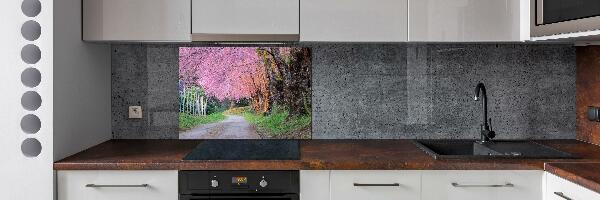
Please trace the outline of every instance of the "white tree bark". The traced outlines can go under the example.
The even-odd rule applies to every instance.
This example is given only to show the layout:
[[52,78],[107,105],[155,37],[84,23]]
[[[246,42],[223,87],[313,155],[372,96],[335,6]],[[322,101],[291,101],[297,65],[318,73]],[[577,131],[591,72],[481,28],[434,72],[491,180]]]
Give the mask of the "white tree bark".
[[200,102],[201,114],[204,116],[206,116],[207,112],[206,114],[207,106],[207,99],[203,98],[205,97],[203,96],[200,97]]

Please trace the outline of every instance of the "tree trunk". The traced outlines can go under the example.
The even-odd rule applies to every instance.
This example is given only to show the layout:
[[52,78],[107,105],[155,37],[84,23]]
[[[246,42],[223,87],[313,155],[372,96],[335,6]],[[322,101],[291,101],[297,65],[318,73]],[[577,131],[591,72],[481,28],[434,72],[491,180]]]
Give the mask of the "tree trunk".
[[290,61],[286,63],[283,59],[279,48],[270,48],[270,53],[274,61],[281,76],[282,89],[278,91],[282,94],[282,105],[287,108],[290,116],[296,116],[310,113],[311,94],[310,90],[311,84],[311,60],[309,48],[292,48],[290,54]]
[[283,98],[283,86],[284,84],[282,80],[281,73],[279,69],[279,61],[275,59],[279,56],[279,51],[275,48],[271,48],[267,49],[261,49],[265,69],[268,81],[269,97],[269,103],[267,111],[269,114],[272,110],[274,105],[284,105]]
[[310,50],[307,48],[293,48],[291,54],[291,60],[289,66],[289,83],[285,85],[287,85],[287,91],[286,95],[289,105],[289,109],[290,115],[302,115],[310,113],[311,95],[310,86],[311,88],[311,63]]

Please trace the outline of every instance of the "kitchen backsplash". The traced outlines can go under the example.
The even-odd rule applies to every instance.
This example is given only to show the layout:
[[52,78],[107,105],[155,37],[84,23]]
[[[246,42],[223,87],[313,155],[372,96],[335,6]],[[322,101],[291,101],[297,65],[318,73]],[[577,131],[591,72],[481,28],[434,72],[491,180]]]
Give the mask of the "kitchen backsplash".
[[[313,68],[313,124],[312,139],[372,139],[405,138],[478,138],[482,115],[481,103],[473,100],[475,86],[479,81],[486,84],[489,101],[489,114],[498,139],[549,138],[575,138],[576,102],[575,81],[576,77],[575,48],[570,45],[524,44],[318,44],[302,44],[312,48]],[[112,120],[113,139],[178,139],[178,45],[168,44],[121,44],[112,46]],[[142,105],[144,119],[128,119],[127,108],[131,105]]]

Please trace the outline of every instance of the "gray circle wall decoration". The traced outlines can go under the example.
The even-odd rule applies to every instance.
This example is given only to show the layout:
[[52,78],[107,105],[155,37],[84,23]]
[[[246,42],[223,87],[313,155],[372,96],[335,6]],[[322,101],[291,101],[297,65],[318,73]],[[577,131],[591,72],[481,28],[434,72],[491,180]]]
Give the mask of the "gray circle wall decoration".
[[37,92],[33,91],[28,91],[23,94],[21,99],[21,103],[24,109],[30,111],[34,111],[38,109],[41,105],[42,101],[41,97]]
[[24,62],[28,64],[34,64],[38,62],[41,58],[41,52],[38,46],[37,46],[33,44],[28,44],[23,47],[21,51],[21,57]]
[[24,132],[30,134],[34,134],[38,132],[41,128],[41,122],[39,118],[35,115],[31,114],[28,114],[23,117],[20,122],[21,128]]
[[39,85],[41,81],[41,74],[39,70],[34,68],[26,68],[21,74],[21,80],[22,84],[26,86],[31,88],[35,87]]
[[23,154],[27,157],[37,157],[41,152],[42,148],[41,144],[37,139],[33,138],[28,138],[24,140],[21,145],[21,150]]
[[21,5],[21,9],[24,15],[25,15],[28,17],[34,17],[38,15],[41,11],[41,2],[38,0],[24,0]]
[[[41,128],[41,120],[36,114],[27,114],[21,118],[20,124],[22,131],[28,134],[35,134],[39,132]],[[21,34],[24,39],[30,41],[38,40],[41,36],[41,25],[33,19],[23,23],[21,27]],[[34,44],[28,44],[22,47],[20,55],[22,60],[27,64],[35,64],[39,62],[41,58],[41,51],[39,47]],[[21,142],[21,151],[25,157],[37,157],[42,152],[42,146],[39,140],[34,138],[27,138]],[[40,94],[34,91],[26,91],[21,98],[21,104],[23,108],[28,111],[34,111],[41,107],[42,101]],[[41,72],[35,68],[31,67],[24,70],[21,74],[21,82],[24,86],[32,88],[38,86],[41,82]],[[38,0],[23,0],[21,4],[21,10],[26,17],[35,17],[39,15],[41,11],[41,2]]]
[[41,27],[39,23],[35,21],[31,20],[29,20],[22,25],[21,29],[21,33],[24,38],[29,41],[33,41],[38,39],[40,37],[41,33]]

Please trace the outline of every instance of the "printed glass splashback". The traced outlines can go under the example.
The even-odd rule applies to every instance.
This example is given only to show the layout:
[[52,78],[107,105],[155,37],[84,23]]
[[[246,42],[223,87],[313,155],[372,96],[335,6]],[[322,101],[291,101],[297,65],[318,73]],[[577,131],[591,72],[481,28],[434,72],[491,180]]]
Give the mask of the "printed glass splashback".
[[309,48],[287,47],[179,47],[179,139],[311,139],[312,110],[311,101],[311,53]]

